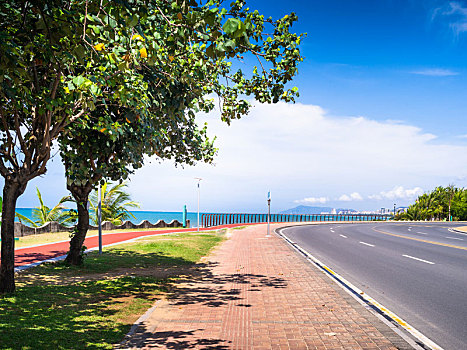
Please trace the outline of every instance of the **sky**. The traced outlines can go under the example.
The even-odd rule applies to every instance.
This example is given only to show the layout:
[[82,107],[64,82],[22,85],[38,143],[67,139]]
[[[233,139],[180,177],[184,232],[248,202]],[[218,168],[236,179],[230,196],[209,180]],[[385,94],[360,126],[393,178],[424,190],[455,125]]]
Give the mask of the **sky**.
[[[246,1],[250,7],[275,18],[295,11],[299,18],[293,30],[307,35],[301,48],[305,61],[299,65],[299,73],[292,85],[299,88],[300,95],[295,104],[262,105],[251,101],[254,106],[250,114],[228,126],[220,122],[218,112],[198,116],[200,123],[208,122],[209,135],[215,136],[219,151],[214,165],[199,164],[193,167],[176,167],[171,163],[148,159],[147,164],[130,178],[128,190],[143,210],[180,211],[186,204],[189,211],[197,211],[197,177],[202,178],[200,186],[200,207],[202,212],[265,212],[268,190],[272,195],[271,209],[275,212],[302,205],[373,210],[409,205],[419,195],[439,185],[467,186],[467,1],[399,0],[260,1]],[[49,164],[47,175],[32,181],[18,201],[18,207],[36,206],[35,186],[39,187],[46,202],[52,207],[66,193],[64,173],[59,157],[55,156]]]

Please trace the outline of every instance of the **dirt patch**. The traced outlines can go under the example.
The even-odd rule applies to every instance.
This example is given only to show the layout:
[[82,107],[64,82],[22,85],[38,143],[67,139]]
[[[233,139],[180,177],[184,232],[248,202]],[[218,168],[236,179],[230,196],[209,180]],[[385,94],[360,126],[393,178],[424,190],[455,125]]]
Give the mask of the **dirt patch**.
[[461,227],[456,227],[455,229],[459,231],[461,231],[467,233],[467,226],[463,226]]

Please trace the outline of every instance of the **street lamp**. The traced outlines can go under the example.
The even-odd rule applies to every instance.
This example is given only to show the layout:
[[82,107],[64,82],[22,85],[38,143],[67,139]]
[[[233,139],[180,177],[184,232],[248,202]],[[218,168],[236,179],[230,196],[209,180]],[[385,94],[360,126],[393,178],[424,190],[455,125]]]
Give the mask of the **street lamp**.
[[197,188],[198,186],[198,202],[197,219],[198,224],[197,231],[201,230],[200,229],[200,182],[202,179],[203,178],[196,177],[193,179],[198,180]]
[[269,190],[268,195],[268,200],[267,198],[268,205],[268,209],[267,226],[267,235],[265,236],[269,237],[270,231],[270,208],[271,198],[271,194]]
[[101,185],[99,182],[98,187],[98,248],[99,254],[102,254],[102,200]]
[[396,214],[396,204],[394,204],[394,218]]

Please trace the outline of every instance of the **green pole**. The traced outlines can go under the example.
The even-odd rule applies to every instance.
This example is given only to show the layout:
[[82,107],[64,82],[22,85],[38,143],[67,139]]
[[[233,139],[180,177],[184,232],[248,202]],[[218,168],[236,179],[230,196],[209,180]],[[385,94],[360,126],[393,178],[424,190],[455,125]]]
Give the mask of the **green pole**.
[[187,212],[186,205],[184,205],[183,216],[183,227],[186,228],[187,226],[186,222],[187,218]]

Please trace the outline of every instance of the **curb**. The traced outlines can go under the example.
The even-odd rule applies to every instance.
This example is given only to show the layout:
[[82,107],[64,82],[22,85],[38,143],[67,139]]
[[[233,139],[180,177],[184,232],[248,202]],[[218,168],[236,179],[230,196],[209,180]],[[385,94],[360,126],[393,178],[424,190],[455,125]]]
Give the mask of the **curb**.
[[452,228],[448,229],[448,231],[455,232],[460,234],[467,235],[467,232],[465,231],[459,230],[455,228]]
[[[298,245],[279,231],[284,229],[294,227],[292,226],[284,226],[274,230],[275,234],[285,240],[292,248],[298,252],[319,269],[335,283],[348,293],[368,310],[381,320],[406,341],[415,349],[445,350],[443,348],[431,340],[409,324],[364,292],[345,279]],[[410,336],[405,333],[406,331]]]
[[122,341],[117,345],[116,344],[116,348],[121,349],[128,349],[125,347],[121,347],[125,345],[125,343],[129,341],[131,337],[135,334],[139,326],[149,318],[150,316],[159,305],[159,304],[163,302],[163,299],[158,299],[155,304],[150,308],[134,322],[129,331],[124,337]]

